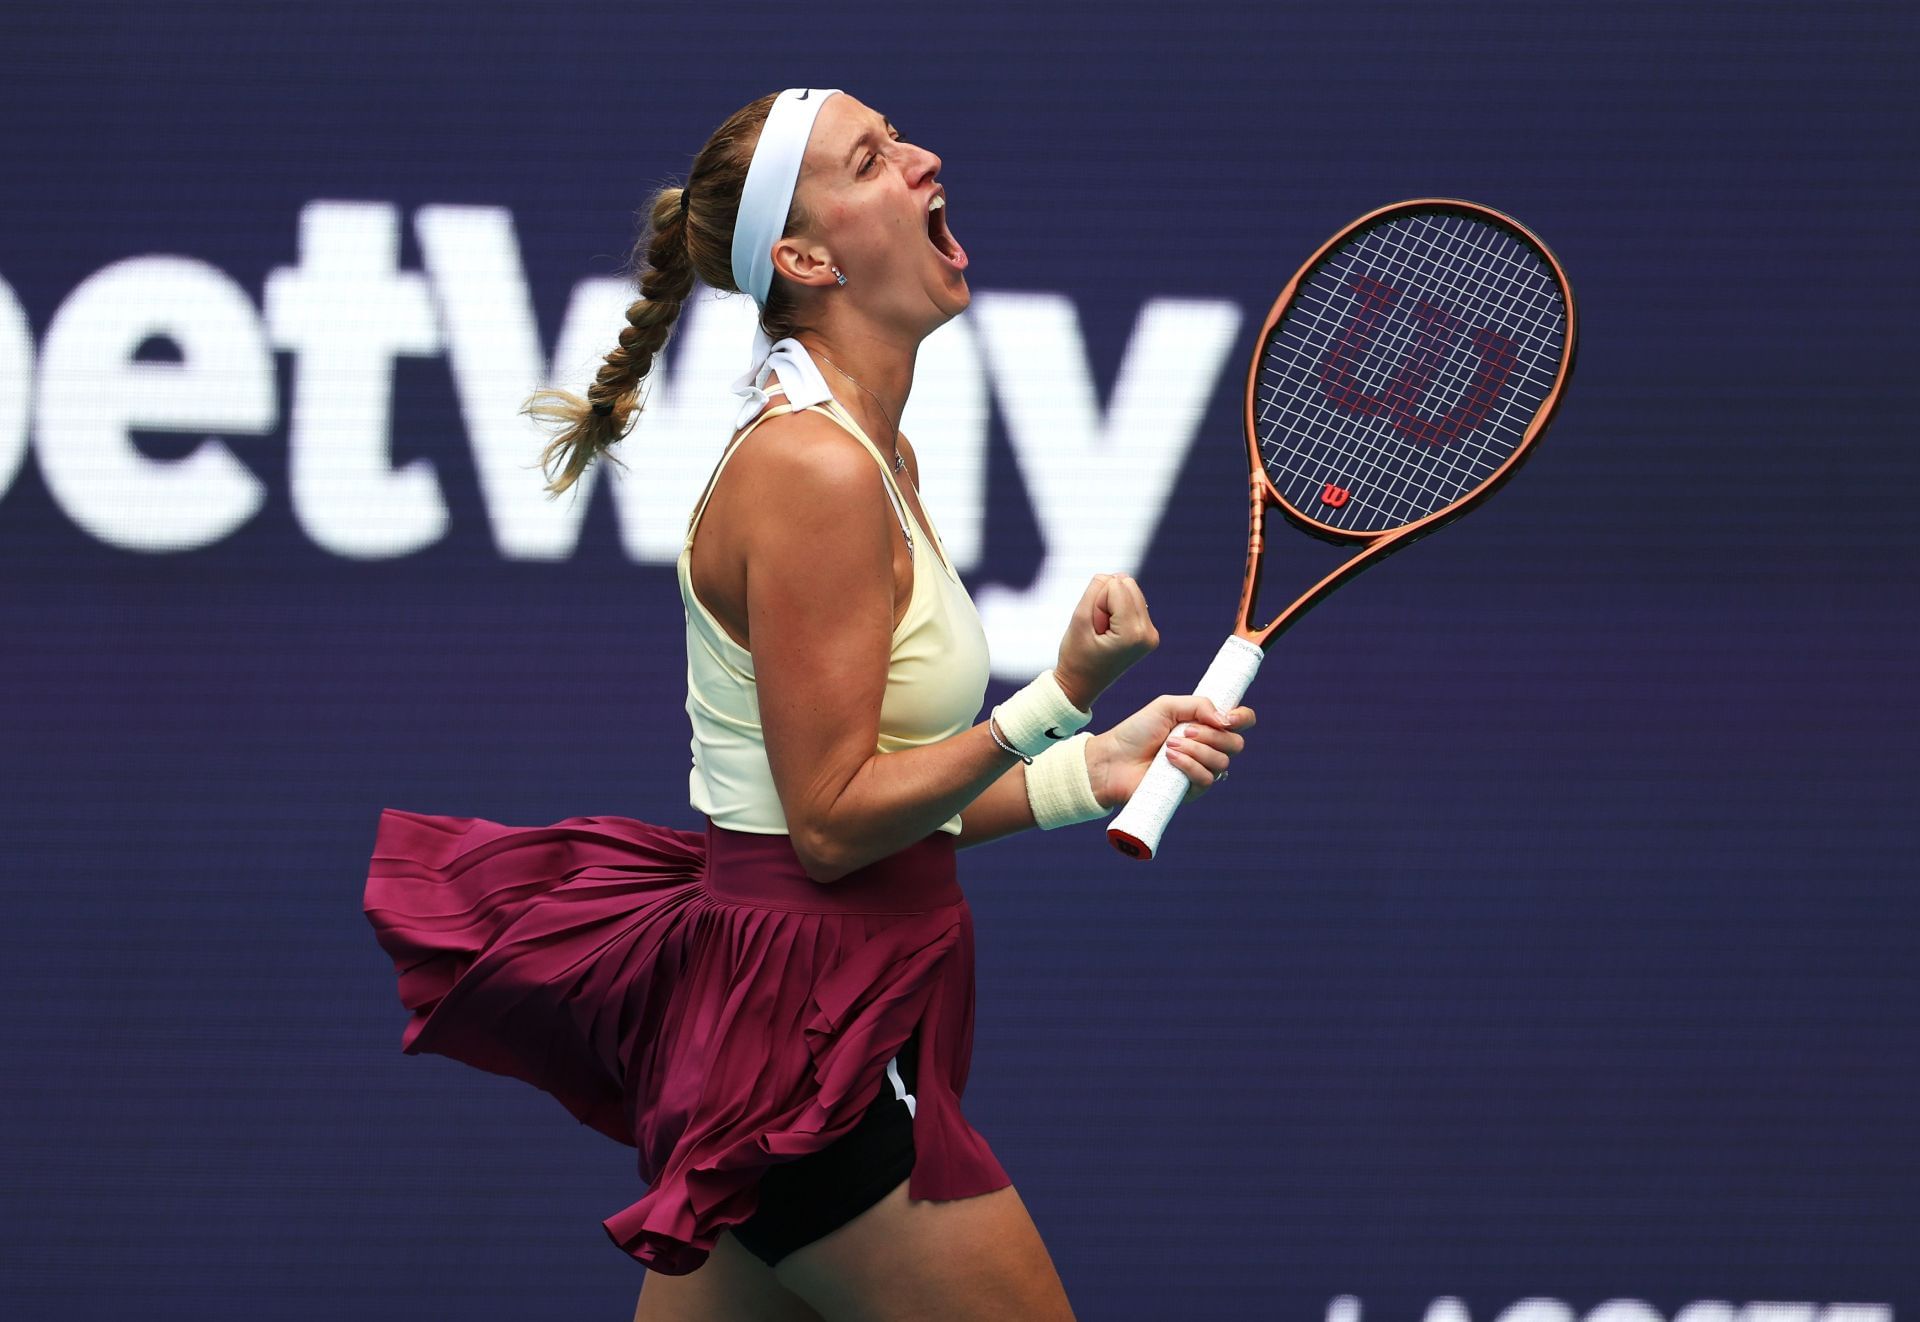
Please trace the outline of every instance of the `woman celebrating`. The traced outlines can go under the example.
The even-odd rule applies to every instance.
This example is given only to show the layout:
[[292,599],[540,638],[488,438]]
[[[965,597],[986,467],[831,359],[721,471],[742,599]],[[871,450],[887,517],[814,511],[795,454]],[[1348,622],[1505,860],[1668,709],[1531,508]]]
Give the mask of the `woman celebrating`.
[[558,494],[626,432],[642,405],[635,397],[698,278],[752,296],[761,311],[735,433],[690,519],[677,570],[686,616],[691,805],[707,816],[703,833],[615,817],[573,817],[543,828],[383,809],[364,904],[412,1013],[402,1044],[526,1080],[556,1096],[580,1120],[637,1149],[648,1195],[603,1223],[615,1243],[650,1268],[638,1319],[1071,1318],[1060,1279],[1010,1178],[959,1109],[971,1059],[975,968],[971,913],[956,878],[955,849],[1098,817],[1125,802],[1168,733],[1189,723],[1168,754],[1201,793],[1241,749],[1251,709],[1220,713],[1201,697],[1164,696],[1101,735],[1085,731],[1094,699],[1158,641],[1139,586],[1128,575],[1096,575],[1067,623],[1056,666],[976,721],[988,681],[987,645],[972,604],[920,502],[914,449],[898,431],[921,341],[969,305],[965,254],[946,226],[939,157],[904,141],[885,118],[837,89],[794,89],[754,101],[726,121],[696,157],[687,185],[656,195],[629,323],[586,396],[540,391],[527,411],[563,425],[546,452]]

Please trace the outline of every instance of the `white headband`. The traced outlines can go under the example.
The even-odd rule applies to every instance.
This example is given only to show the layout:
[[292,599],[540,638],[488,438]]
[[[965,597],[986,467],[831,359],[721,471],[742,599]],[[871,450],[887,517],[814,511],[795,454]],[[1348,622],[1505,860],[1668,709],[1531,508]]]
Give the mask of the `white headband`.
[[[732,265],[735,285],[763,310],[770,292],[773,269],[770,249],[782,237],[812,125],[826,99],[841,89],[795,89],[784,90],[771,106],[750,162],[734,227]],[[802,343],[790,337],[771,343],[756,315],[750,368],[734,382],[733,393],[742,399],[734,430],[745,427],[770,400],[764,385],[770,373],[778,371],[789,405],[797,409],[832,400],[831,390]]]
[[771,248],[783,235],[804,153],[814,121],[826,99],[841,89],[789,89],[780,93],[768,113],[746,175],[733,233],[732,268],[735,285],[764,309],[769,294],[773,271]]

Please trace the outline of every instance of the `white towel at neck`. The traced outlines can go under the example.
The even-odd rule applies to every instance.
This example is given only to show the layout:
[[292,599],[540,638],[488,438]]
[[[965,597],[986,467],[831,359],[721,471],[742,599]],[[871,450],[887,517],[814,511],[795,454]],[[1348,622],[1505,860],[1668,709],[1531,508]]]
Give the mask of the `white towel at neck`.
[[763,387],[771,372],[778,372],[787,402],[796,410],[834,398],[824,377],[803,345],[796,338],[788,337],[772,343],[756,321],[754,336],[754,366],[734,382],[732,392],[744,400],[736,418],[735,431],[745,427],[768,402],[769,396]]

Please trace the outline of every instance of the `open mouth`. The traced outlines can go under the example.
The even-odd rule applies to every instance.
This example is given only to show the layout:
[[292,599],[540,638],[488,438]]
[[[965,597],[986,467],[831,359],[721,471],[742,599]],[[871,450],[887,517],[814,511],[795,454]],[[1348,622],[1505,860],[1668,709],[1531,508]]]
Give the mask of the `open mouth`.
[[943,194],[935,197],[930,205],[927,215],[927,232],[930,243],[945,262],[955,270],[964,271],[968,264],[967,254],[947,228],[945,198]]

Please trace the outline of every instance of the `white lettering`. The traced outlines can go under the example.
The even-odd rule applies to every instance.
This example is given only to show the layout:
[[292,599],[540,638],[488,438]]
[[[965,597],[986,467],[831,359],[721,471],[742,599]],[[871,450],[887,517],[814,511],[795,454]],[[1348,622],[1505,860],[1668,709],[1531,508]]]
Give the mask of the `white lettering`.
[[1816,1308],[1814,1304],[1806,1302],[1756,1301],[1747,1303],[1741,1311],[1741,1322],[1814,1322]]
[[[627,278],[593,278],[576,284],[550,359],[546,357],[510,211],[494,207],[427,205],[415,217],[424,271],[399,271],[400,217],[389,203],[318,200],[301,210],[297,264],[268,273],[263,317],[213,268],[179,259],[147,258],[105,269],[76,291],[50,327],[36,374],[31,330],[9,289],[0,291],[0,493],[10,485],[30,443],[39,447],[49,486],[77,523],[114,545],[183,550],[228,535],[265,504],[259,480],[212,440],[184,459],[154,461],[130,443],[135,427],[267,432],[276,422],[274,347],[294,355],[287,426],[289,502],[304,532],[325,551],[359,560],[406,556],[444,537],[450,516],[433,460],[393,464],[392,399],[396,355],[446,356],[493,540],[503,558],[554,561],[574,555],[594,484],[606,469],[624,552],[637,563],[670,564],[679,552],[687,516],[729,435],[756,310],[748,299],[698,287],[665,353],[639,388],[645,409],[609,464],[595,464],[565,501],[548,498],[538,460],[549,434],[520,410],[529,394],[550,381],[583,390],[615,343],[634,292]],[[1018,679],[1047,663],[1087,576],[1107,568],[1136,573],[1192,443],[1241,318],[1227,302],[1155,299],[1142,308],[1107,407],[1101,407],[1071,301],[1058,294],[985,294],[922,343],[902,430],[914,438],[926,506],[957,566],[976,573],[985,558],[989,416],[997,398],[1046,549],[1030,587],[987,584],[978,593],[999,676]],[[181,343],[182,363],[135,361],[140,343],[162,334]],[[127,361],[106,381],[97,364],[116,355]]]
[[[136,429],[257,435],[272,431],[277,413],[274,363],[257,311],[243,290],[218,269],[190,258],[158,256],[122,260],[98,271],[76,288],[54,315],[42,346],[35,428],[36,457],[50,494],[74,523],[108,545],[149,553],[197,549],[232,534],[264,505],[266,487],[226,446],[209,436],[185,457],[156,461],[137,448],[130,434]],[[161,336],[178,347],[181,362],[135,360],[141,344]]]
[[534,470],[538,452],[529,419],[517,412],[526,397],[541,385],[547,366],[510,212],[495,207],[425,206],[416,213],[414,222],[425,271],[432,287],[449,365],[496,547],[508,559],[561,560],[572,554],[586,502],[549,500]]
[[1729,1301],[1703,1300],[1688,1304],[1675,1314],[1674,1322],[1734,1322],[1736,1310]]
[[1567,1304],[1557,1299],[1529,1296],[1508,1306],[1499,1316],[1498,1322],[1572,1322],[1574,1312]]
[[0,279],[0,498],[5,495],[23,465],[28,443],[28,421],[34,375],[34,348],[30,323],[11,286]]
[[1596,1306],[1586,1314],[1585,1322],[1665,1322],[1663,1316],[1646,1301],[1632,1298],[1621,1298],[1606,1301]]
[[393,359],[398,354],[432,356],[443,347],[426,280],[420,274],[396,272],[400,232],[394,207],[378,203],[315,202],[303,209],[300,227],[300,266],[271,271],[265,285],[266,318],[276,345],[296,352],[293,410],[288,429],[290,496],[295,516],[315,543],[346,558],[375,559],[402,556],[432,544],[444,535],[449,515],[431,460],[416,457],[397,471],[390,466]]
[[1362,1310],[1361,1301],[1354,1295],[1340,1295],[1329,1301],[1324,1322],[1362,1322]]

